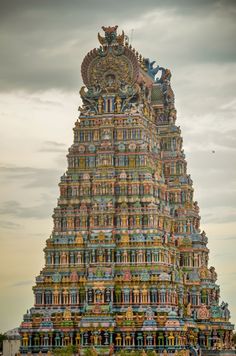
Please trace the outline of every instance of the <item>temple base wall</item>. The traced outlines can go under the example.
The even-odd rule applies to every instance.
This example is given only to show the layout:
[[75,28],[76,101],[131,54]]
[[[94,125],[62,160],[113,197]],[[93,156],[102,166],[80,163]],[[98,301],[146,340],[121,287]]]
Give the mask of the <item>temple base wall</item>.
[[[165,350],[161,352],[157,350],[155,350],[157,356],[171,356],[175,355],[184,356],[198,356],[196,355],[203,356],[232,356],[236,355],[236,350],[202,350],[199,352],[195,354],[195,353],[189,350],[174,351],[168,352]],[[78,353],[71,354],[71,356],[81,356],[85,354],[86,354],[89,349],[91,350],[91,356],[93,351],[97,356],[100,355],[118,355],[122,350],[112,353],[109,351],[102,348],[91,348],[87,348],[83,350],[82,350]],[[53,353],[49,351],[50,352],[44,353],[40,352],[36,354],[37,353],[18,353],[14,354],[14,355],[18,356],[53,356],[55,355]],[[126,350],[126,353],[130,353],[134,355],[136,354],[136,352],[140,354],[140,351],[142,352],[142,355],[149,355],[146,353],[151,351],[154,352],[154,349],[149,349],[145,348],[142,350]],[[3,356],[13,355],[9,353],[3,353]]]
[[232,356],[236,354],[236,350],[206,350],[202,351],[202,356]]

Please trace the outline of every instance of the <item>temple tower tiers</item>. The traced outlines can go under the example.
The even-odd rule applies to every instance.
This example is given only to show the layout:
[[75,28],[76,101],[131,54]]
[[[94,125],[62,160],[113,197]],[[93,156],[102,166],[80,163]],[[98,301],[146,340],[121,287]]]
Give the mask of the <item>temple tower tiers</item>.
[[95,348],[98,353],[113,354],[123,350],[153,350],[166,353],[183,350],[182,354],[210,353],[216,349],[229,351],[232,347],[232,334],[233,326],[229,321],[230,315],[227,302],[219,304],[220,288],[216,283],[217,275],[214,267],[208,267],[207,235],[200,230],[199,206],[193,199],[193,188],[182,146],[181,130],[176,124],[176,110],[174,104],[174,94],[170,84],[171,72],[142,56],[125,41],[124,31],[118,35],[116,27],[103,27],[104,37],[98,34],[100,47],[92,50],[85,56],[82,65],[82,76],[84,84],[80,91],[83,104],[80,108],[80,116],[74,127],[74,141],[68,152],[68,169],[59,182],[60,194],[53,216],[54,227],[45,249],[45,266],[38,276],[34,287],[35,305],[25,314],[20,330],[22,338],[21,353],[46,353],[56,348],[74,345],[83,353],[89,348]]

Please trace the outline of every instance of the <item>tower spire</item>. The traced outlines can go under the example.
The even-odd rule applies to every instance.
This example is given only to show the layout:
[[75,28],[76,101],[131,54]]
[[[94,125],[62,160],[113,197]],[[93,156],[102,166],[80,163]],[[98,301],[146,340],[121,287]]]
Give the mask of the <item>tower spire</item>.
[[147,350],[164,353],[175,353],[180,356],[189,355],[189,350],[195,354],[208,354],[219,348],[231,349],[233,325],[229,321],[230,315],[227,302],[219,304],[220,288],[216,283],[217,275],[214,267],[208,267],[207,238],[205,232],[201,232],[198,202],[193,200],[193,182],[187,171],[187,164],[182,145],[181,129],[176,126],[176,113],[170,70],[160,66],[141,55],[124,41],[124,32],[117,34],[117,26],[103,28],[105,36],[97,35],[101,46],[90,51],[84,58],[81,69],[84,84],[80,91],[82,102],[80,120],[75,123],[73,142],[68,155],[68,167],[59,184],[60,191],[58,202],[53,215],[54,226],[51,237],[46,241],[45,254],[45,266],[37,277],[33,290],[35,298],[34,307],[26,314],[20,328],[22,339],[21,354],[47,352],[72,345],[83,354],[89,347],[99,353],[114,355],[122,351]]

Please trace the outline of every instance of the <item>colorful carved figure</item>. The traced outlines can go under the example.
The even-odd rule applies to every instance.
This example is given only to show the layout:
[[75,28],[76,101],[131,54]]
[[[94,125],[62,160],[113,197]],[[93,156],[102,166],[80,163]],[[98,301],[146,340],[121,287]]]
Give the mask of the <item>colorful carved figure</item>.
[[103,27],[105,36],[97,35],[101,46],[92,50],[85,56],[81,68],[84,85],[80,91],[83,104],[80,110],[80,117],[73,130],[74,140],[68,155],[68,166],[59,183],[60,195],[53,216],[54,228],[45,248],[45,266],[37,277],[33,290],[35,299],[34,306],[24,316],[20,327],[21,341],[21,354],[44,354],[74,344],[82,356],[90,350],[94,355],[138,351],[143,355],[152,354],[185,356],[203,354],[211,355],[215,349],[231,349],[233,326],[229,321],[230,315],[227,302],[219,303],[220,287],[216,284],[217,274],[214,267],[208,267],[207,233],[200,231],[199,205],[193,199],[193,183],[187,171],[187,164],[184,153],[180,128],[175,125],[176,116],[170,71],[143,57],[124,40],[124,32],[117,34],[117,26]]
[[122,99],[118,96],[116,96],[115,102],[116,108],[116,112],[119,113],[121,112],[121,107]]
[[100,97],[98,99],[98,113],[101,114],[103,110],[103,99],[104,98]]

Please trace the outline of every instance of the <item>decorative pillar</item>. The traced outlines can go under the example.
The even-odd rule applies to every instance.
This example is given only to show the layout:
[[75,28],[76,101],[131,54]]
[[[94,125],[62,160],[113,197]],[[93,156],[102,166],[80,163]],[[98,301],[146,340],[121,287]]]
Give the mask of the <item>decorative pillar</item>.
[[136,347],[135,346],[135,334],[133,331],[131,334],[132,342],[132,346]]
[[113,331],[110,331],[110,345],[113,344]]
[[156,346],[156,332],[153,332],[153,344],[155,348]]
[[125,334],[126,333],[122,332],[122,342],[124,348],[125,346]]
[[32,334],[29,334],[29,347],[33,346],[32,345]]
[[104,335],[105,340],[104,345],[108,345],[110,343],[108,341],[109,335],[107,331],[106,332],[105,330]]
[[146,337],[147,337],[146,333],[144,333],[144,347],[146,347],[147,343]]
[[86,331],[84,334],[84,345],[87,346],[88,344],[88,334]]

